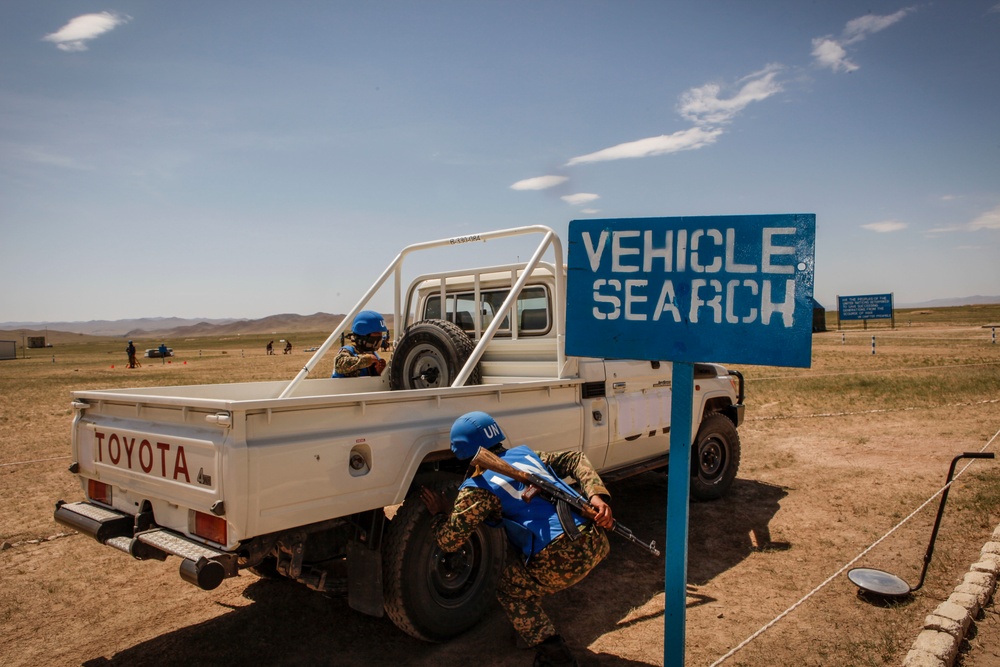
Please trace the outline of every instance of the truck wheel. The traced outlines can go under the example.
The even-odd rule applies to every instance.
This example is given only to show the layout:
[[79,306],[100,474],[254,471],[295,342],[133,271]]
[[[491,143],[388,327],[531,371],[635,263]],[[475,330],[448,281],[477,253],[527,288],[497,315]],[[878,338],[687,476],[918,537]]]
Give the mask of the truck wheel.
[[692,475],[690,492],[692,497],[698,500],[712,500],[720,498],[727,494],[737,475],[741,455],[739,435],[733,422],[720,413],[710,413],[703,419],[697,435],[692,453]]
[[[411,494],[387,526],[383,541],[383,572],[384,604],[386,612],[395,625],[411,636],[425,641],[440,642],[460,634],[477,624],[494,602],[496,585],[502,568],[506,541],[499,529],[481,524],[460,549],[451,554],[441,551],[431,533],[432,517],[417,494]],[[449,498],[455,498],[458,481],[427,485],[445,492]]]
[[[475,347],[474,343],[460,327],[445,320],[425,320],[416,323],[407,328],[396,347],[389,370],[390,388],[394,390],[433,388],[450,386],[459,373]],[[476,385],[481,383],[481,369],[478,363],[465,384]]]

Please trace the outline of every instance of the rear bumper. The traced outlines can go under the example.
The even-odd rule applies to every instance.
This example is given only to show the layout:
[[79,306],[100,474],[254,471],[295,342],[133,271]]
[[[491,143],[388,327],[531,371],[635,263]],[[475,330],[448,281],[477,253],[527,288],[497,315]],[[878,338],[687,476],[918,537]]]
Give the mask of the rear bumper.
[[106,545],[129,554],[139,560],[164,560],[170,555],[181,557],[180,578],[205,590],[214,589],[226,578],[238,575],[237,554],[220,551],[159,527],[135,532],[134,516],[86,502],[66,503],[60,500],[56,505],[54,516],[56,522],[89,536]]

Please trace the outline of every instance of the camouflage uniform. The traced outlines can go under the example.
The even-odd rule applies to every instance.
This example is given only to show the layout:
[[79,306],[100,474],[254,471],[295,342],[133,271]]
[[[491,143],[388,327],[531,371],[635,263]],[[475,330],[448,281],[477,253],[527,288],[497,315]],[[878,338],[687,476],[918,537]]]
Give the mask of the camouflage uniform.
[[346,377],[358,377],[362,369],[367,368],[377,362],[378,356],[372,353],[363,353],[352,354],[351,350],[347,347],[343,347],[339,351],[335,359],[334,366],[335,372]]
[[[525,563],[522,555],[511,550],[497,588],[498,601],[516,630],[529,646],[534,646],[555,635],[556,630],[541,606],[542,597],[565,589],[580,581],[609,554],[610,547],[604,530],[589,522],[574,541],[562,534]],[[463,488],[456,499],[451,515],[435,517],[434,533],[438,544],[447,553],[460,548],[479,524],[485,521],[495,523],[501,519],[501,502],[494,493],[478,488]],[[589,498],[595,495],[610,497],[608,491],[585,455],[580,452],[539,453],[540,459],[561,477],[572,477],[579,483],[584,497]]]

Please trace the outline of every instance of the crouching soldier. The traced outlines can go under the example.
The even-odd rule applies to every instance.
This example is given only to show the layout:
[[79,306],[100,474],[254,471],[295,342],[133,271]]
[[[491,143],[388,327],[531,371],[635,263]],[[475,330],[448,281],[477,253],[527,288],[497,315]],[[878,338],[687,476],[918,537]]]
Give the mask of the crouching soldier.
[[[449,511],[447,500],[440,492],[425,488],[421,490],[422,501],[435,516],[434,537],[445,552],[458,551],[480,523],[503,524],[508,538],[520,557],[508,559],[497,588],[498,601],[521,638],[536,651],[534,663],[536,667],[577,665],[576,660],[542,608],[542,598],[570,587],[583,579],[609,552],[609,542],[603,529],[614,525],[611,509],[605,501],[609,494],[599,476],[581,451],[541,453],[522,445],[508,450],[501,445],[505,437],[496,421],[485,412],[470,412],[457,419],[450,430],[451,448],[459,460],[470,460],[481,447],[488,449],[513,466],[548,478],[556,484],[565,485],[562,478],[571,477],[581,486],[581,491],[599,513],[592,523],[572,512],[573,527],[562,525],[555,505],[540,496],[527,503],[520,497],[526,485],[496,472],[471,469]],[[566,532],[577,535],[573,540]]]

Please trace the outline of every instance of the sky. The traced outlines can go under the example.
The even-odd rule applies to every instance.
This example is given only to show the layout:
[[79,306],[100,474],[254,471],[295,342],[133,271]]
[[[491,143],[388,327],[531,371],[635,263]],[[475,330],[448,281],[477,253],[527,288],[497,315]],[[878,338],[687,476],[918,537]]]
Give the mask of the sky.
[[[4,1],[0,15],[0,322],[49,322],[146,317],[255,318],[282,313],[348,312],[401,249],[409,244],[525,225],[546,225],[564,237],[573,219],[790,213],[816,214],[815,298],[832,310],[837,296],[892,293],[897,304],[975,295],[1000,295],[1000,1],[940,0],[910,4],[878,0],[507,1],[145,1]],[[489,244],[467,244],[457,266],[491,264],[498,250]]]

